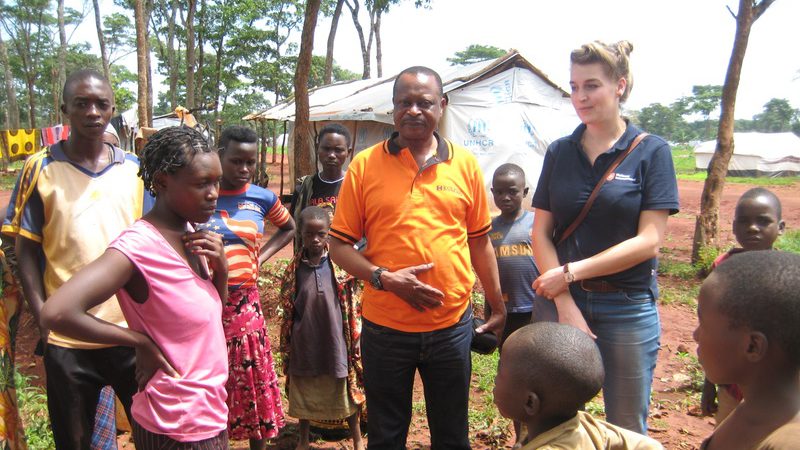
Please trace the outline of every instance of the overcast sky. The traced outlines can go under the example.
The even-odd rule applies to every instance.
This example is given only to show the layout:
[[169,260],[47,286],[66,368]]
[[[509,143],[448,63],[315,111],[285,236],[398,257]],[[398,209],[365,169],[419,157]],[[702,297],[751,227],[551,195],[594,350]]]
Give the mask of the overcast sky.
[[[443,72],[448,70],[447,58],[473,44],[491,45],[505,49],[515,48],[552,79],[566,88],[569,80],[569,52],[583,43],[596,39],[613,42],[625,38],[633,43],[632,64],[635,83],[627,107],[639,109],[652,103],[670,104],[680,97],[691,95],[692,85],[723,84],[733,42],[735,22],[725,5],[737,12],[738,2],[733,0],[432,0],[430,9],[416,9],[413,0],[402,0],[383,18],[382,31],[384,75],[395,73],[410,65],[426,65]],[[794,108],[800,108],[800,0],[777,0],[755,24],[751,33],[738,93],[736,118],[749,118],[763,110],[763,105],[772,98],[788,99]],[[339,65],[357,73],[362,73],[360,48],[349,12],[345,9],[339,23],[335,48],[335,60]],[[324,55],[331,20],[321,17],[316,30],[314,54]],[[89,16],[73,39],[85,39],[97,48],[94,20]],[[92,5],[82,0],[68,0],[67,5],[80,9],[82,4]],[[100,3],[106,12],[112,4],[112,0],[104,0]],[[135,71],[135,57],[131,56],[129,64]],[[292,36],[299,41],[299,30]]]
[[[569,79],[569,52],[587,41],[599,39],[611,42],[626,39],[633,43],[632,64],[635,84],[627,106],[636,110],[655,102],[669,104],[682,96],[691,95],[692,85],[723,84],[733,42],[736,22],[725,6],[737,12],[738,2],[734,0],[432,0],[430,10],[414,8],[412,0],[403,0],[402,4],[391,9],[382,22],[383,58],[384,74],[396,73],[408,66],[420,64],[447,71],[446,58],[472,44],[493,45],[504,49],[515,48],[556,82],[567,88]],[[787,98],[794,108],[800,108],[800,0],[777,0],[754,25],[750,38],[737,99],[737,118],[749,118],[763,110],[763,105],[772,98]],[[335,59],[338,64],[358,73],[363,72],[358,40],[349,14],[340,19],[335,47]],[[315,40],[315,54],[324,54],[330,19],[320,19]]]

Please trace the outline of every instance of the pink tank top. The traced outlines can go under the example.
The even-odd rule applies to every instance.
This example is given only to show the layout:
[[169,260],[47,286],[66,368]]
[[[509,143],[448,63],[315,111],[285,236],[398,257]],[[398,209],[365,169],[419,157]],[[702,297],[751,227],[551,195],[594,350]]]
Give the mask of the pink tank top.
[[118,292],[119,303],[130,329],[146,334],[156,343],[181,376],[173,379],[160,370],[155,373],[145,388],[133,397],[132,414],[135,421],[146,430],[183,442],[197,441],[214,437],[227,428],[228,414],[225,385],[228,374],[226,343],[221,319],[222,305],[218,294],[212,282],[199,277],[154,227],[145,220],[138,220],[109,245],[129,258],[141,272],[148,283],[150,297],[142,304],[134,301],[124,289]]

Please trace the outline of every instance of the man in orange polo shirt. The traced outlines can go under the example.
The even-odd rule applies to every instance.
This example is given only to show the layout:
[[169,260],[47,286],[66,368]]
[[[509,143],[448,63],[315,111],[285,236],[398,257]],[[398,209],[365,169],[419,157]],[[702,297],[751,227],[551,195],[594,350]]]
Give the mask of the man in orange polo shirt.
[[[332,259],[352,275],[370,282],[363,295],[362,355],[368,411],[368,445],[370,449],[404,449],[410,420],[414,377],[417,369],[423,382],[432,448],[468,449],[468,397],[471,372],[470,349],[472,328],[471,291],[477,272],[493,314],[479,332],[489,331],[499,334],[504,327],[505,316],[494,253],[489,239],[490,219],[483,178],[476,160],[468,151],[442,138],[435,132],[447,102],[438,73],[426,67],[410,67],[395,79],[393,94],[395,133],[387,140],[359,153],[352,161],[343,182],[331,231],[330,251]],[[369,244],[361,254],[352,247],[364,236]]]

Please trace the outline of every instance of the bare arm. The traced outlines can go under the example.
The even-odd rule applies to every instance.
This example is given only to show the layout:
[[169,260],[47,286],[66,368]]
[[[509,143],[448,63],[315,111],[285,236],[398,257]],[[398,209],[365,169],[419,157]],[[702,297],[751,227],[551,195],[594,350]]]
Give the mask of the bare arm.
[[40,265],[41,245],[42,244],[19,235],[16,237],[15,248],[18,259],[20,283],[26,300],[33,316],[39,327],[42,344],[46,344],[49,331],[46,327],[42,326],[40,319],[41,312],[46,296],[44,288],[43,276]]
[[488,234],[468,239],[471,263],[483,287],[486,300],[491,307],[491,315],[483,326],[479,327],[476,331],[480,333],[489,331],[501,337],[505,325],[506,315],[506,309],[503,301],[496,258]]
[[275,233],[259,251],[258,264],[259,267],[272,257],[276,253],[291,242],[295,234],[295,228],[296,226],[294,220],[290,217],[288,221],[283,226],[279,227],[279,231]]
[[81,340],[98,343],[134,347],[136,351],[137,362],[136,379],[141,389],[159,368],[172,377],[179,375],[153,341],[147,336],[139,332],[98,319],[86,312],[108,299],[127,284],[137,269],[127,257],[117,250],[108,249],[97,259],[83,268],[53,294],[47,301],[42,309],[40,319],[43,325],[65,335]]
[[[666,228],[668,214],[668,210],[645,210],[640,213],[638,230],[635,236],[590,257],[582,260],[569,262],[569,269],[578,281],[621,272],[658,255]],[[551,298],[568,289],[563,276],[563,266],[559,265],[557,260],[541,260],[536,252],[537,263],[544,262],[552,262],[552,265],[540,265],[543,274],[533,283],[537,293]],[[548,246],[554,249],[552,255],[555,256],[555,250],[551,241],[545,243],[534,241],[534,249],[537,245]],[[538,234],[534,238],[541,238]]]
[[[386,271],[381,274],[381,282],[385,290],[393,293],[408,303],[417,310],[422,311],[426,309],[441,306],[444,295],[441,291],[419,280],[416,276],[419,273],[429,270],[433,267],[432,263],[404,268],[393,272]],[[329,245],[331,257],[336,264],[355,277],[364,280],[369,281],[378,266],[373,264],[350,244],[331,236]]]
[[[544,273],[560,267],[555,247],[552,240],[554,225],[553,217],[550,211],[539,209],[535,209],[534,224],[532,231],[533,252],[538,269]],[[555,303],[560,323],[566,323],[582,330],[591,336],[595,337],[589,327],[566,286],[564,281],[564,287],[559,293],[552,297]],[[536,289],[539,279],[534,281],[533,288]],[[563,283],[563,275],[560,276]]]

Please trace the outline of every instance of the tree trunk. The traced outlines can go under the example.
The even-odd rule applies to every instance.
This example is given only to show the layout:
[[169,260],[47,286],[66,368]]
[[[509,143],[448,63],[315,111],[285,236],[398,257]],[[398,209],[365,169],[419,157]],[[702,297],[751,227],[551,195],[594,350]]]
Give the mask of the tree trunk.
[[205,19],[206,15],[206,0],[201,0],[198,21],[201,24],[200,29],[197,34],[197,46],[198,50],[197,65],[197,69],[195,75],[195,105],[199,105],[203,104],[205,98],[203,94],[204,82],[203,74],[204,72],[204,45],[206,25]]
[[736,16],[736,30],[732,52],[722,92],[721,109],[716,148],[708,167],[708,173],[701,198],[701,212],[697,218],[692,253],[692,262],[699,262],[701,248],[718,245],[719,227],[719,211],[720,201],[727,174],[727,169],[734,150],[733,134],[735,105],[742,67],[752,25],[775,0],[763,0],[757,4],[752,0],[740,0],[738,12]]
[[382,77],[382,50],[380,30],[381,22],[381,12],[379,9],[376,13],[376,17],[373,25],[375,37],[376,49],[376,61],[377,77],[380,78]]
[[175,25],[176,15],[178,8],[178,4],[177,0],[171,0],[171,12],[168,20],[167,45],[167,68],[169,75],[169,83],[170,89],[169,93],[170,107],[173,111],[178,106],[177,87],[178,83],[179,69],[176,65],[175,50]]
[[99,0],[93,0],[94,13],[95,17],[95,21],[98,37],[103,68],[105,77],[110,81],[111,81],[109,58],[106,46],[101,20],[101,15],[99,7]]
[[370,75],[370,49],[367,45],[364,37],[364,33],[358,18],[358,15],[360,8],[359,0],[353,0],[353,4],[351,7],[349,0],[345,0],[345,4],[347,5],[351,12],[352,19],[358,35],[362,53],[363,70],[362,75],[362,79],[368,79]]
[[[328,38],[327,43],[324,78],[324,82],[326,85],[332,83],[333,56],[335,36],[337,31],[339,18],[340,18],[344,0],[338,0],[332,17],[331,27]],[[274,156],[273,161],[274,163]]]
[[[58,18],[59,40],[58,63],[58,74],[57,93],[62,89],[66,80],[66,64],[67,42],[65,27],[64,8],[64,0],[58,0]],[[56,108],[56,116],[60,118],[59,122],[63,121],[61,114],[60,108]],[[58,96],[56,93],[56,99]]]
[[186,107],[191,110],[195,107],[195,65],[196,61],[195,54],[195,36],[194,25],[197,0],[188,0],[188,10],[186,24],[187,31],[186,62],[186,78],[187,76],[186,84],[187,88],[186,97]]
[[148,55],[149,51],[147,39],[147,21],[145,4],[145,0],[135,0],[134,9],[136,34],[137,56],[138,86],[137,101],[138,108],[139,128],[151,125],[148,94],[149,62]]
[[7,129],[19,129],[20,123],[19,110],[16,97],[16,91],[13,84],[13,76],[10,69],[7,50],[7,49],[0,33],[0,62],[4,69],[4,73],[5,91],[7,99],[6,120],[5,124]]
[[294,165],[296,174],[307,174],[312,172],[311,160],[309,151],[311,144],[307,131],[309,124],[309,111],[308,82],[313,50],[313,35],[320,6],[320,0],[307,0],[301,39],[301,43],[294,82],[296,111],[295,116],[294,141]]

